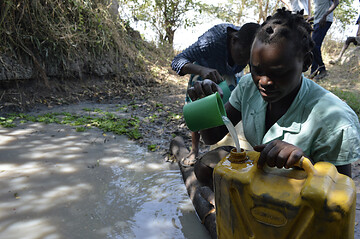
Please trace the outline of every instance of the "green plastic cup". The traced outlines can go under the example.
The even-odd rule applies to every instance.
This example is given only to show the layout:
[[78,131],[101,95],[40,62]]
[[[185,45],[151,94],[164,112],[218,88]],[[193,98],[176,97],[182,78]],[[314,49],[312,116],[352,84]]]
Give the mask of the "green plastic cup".
[[223,81],[219,84],[218,84],[221,89],[222,89],[223,93],[223,95],[222,100],[224,104],[229,100],[231,93],[231,92],[228,86],[226,81],[225,80]]
[[222,117],[227,115],[221,98],[218,92],[187,104],[183,108],[183,113],[186,124],[190,130],[194,132],[197,131],[215,127],[217,126],[224,125]]

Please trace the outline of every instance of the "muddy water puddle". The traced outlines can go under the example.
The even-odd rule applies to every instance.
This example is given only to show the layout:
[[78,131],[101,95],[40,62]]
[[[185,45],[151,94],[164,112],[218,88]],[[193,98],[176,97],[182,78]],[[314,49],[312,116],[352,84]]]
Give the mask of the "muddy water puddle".
[[103,132],[97,129],[90,129],[84,132],[76,132],[73,126],[27,122],[12,128],[0,128],[0,238],[48,238],[52,239],[63,238],[211,238],[197,217],[188,196],[177,165],[163,162],[162,157],[139,146],[125,137]]

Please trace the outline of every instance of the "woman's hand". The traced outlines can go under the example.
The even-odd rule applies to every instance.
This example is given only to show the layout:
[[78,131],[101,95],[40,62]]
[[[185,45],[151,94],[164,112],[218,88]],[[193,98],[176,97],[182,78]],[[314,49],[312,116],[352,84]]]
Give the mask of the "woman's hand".
[[274,140],[268,144],[264,144],[256,146],[254,146],[254,150],[261,153],[258,162],[258,168],[262,168],[266,162],[270,167],[274,167],[283,168],[281,167],[289,168],[293,167],[295,163],[299,161],[302,156],[304,156],[304,152],[299,148],[293,145],[280,140]]
[[222,81],[223,81],[222,77],[216,69],[213,69],[204,67],[201,69],[200,76],[204,79],[209,79],[218,84]]
[[223,79],[219,72],[215,69],[210,68],[195,64],[191,63],[186,63],[182,68],[180,72],[185,75],[186,74],[190,74],[199,75],[203,78],[201,79],[209,79],[215,82],[215,83],[219,83],[223,81]]
[[188,89],[188,91],[187,91],[189,96],[193,101],[204,97],[212,94],[218,91],[221,97],[223,96],[223,92],[221,88],[215,83],[211,80],[207,79],[203,80],[205,81],[201,81],[195,82],[194,86]]

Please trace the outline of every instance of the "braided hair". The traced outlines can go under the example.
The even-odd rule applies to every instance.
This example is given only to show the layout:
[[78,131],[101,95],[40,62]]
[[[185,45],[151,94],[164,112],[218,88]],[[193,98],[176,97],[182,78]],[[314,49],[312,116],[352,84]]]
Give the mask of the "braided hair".
[[311,37],[311,33],[313,30],[310,24],[305,20],[303,15],[303,11],[299,11],[295,14],[292,13],[284,8],[280,9],[277,9],[276,13],[272,16],[267,17],[266,21],[260,25],[261,27],[257,35],[257,39],[267,44],[277,42],[284,38],[289,39],[294,43],[295,50],[304,54],[308,53],[312,50],[314,46],[314,42]]

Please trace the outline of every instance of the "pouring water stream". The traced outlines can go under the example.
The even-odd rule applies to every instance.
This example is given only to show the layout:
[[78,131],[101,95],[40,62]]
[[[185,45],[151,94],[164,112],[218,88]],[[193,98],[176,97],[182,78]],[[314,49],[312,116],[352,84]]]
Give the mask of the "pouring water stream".
[[233,139],[233,140],[235,143],[236,148],[237,152],[241,152],[241,149],[239,141],[236,130],[234,126],[230,120],[225,116],[222,116],[222,119],[230,134]]

